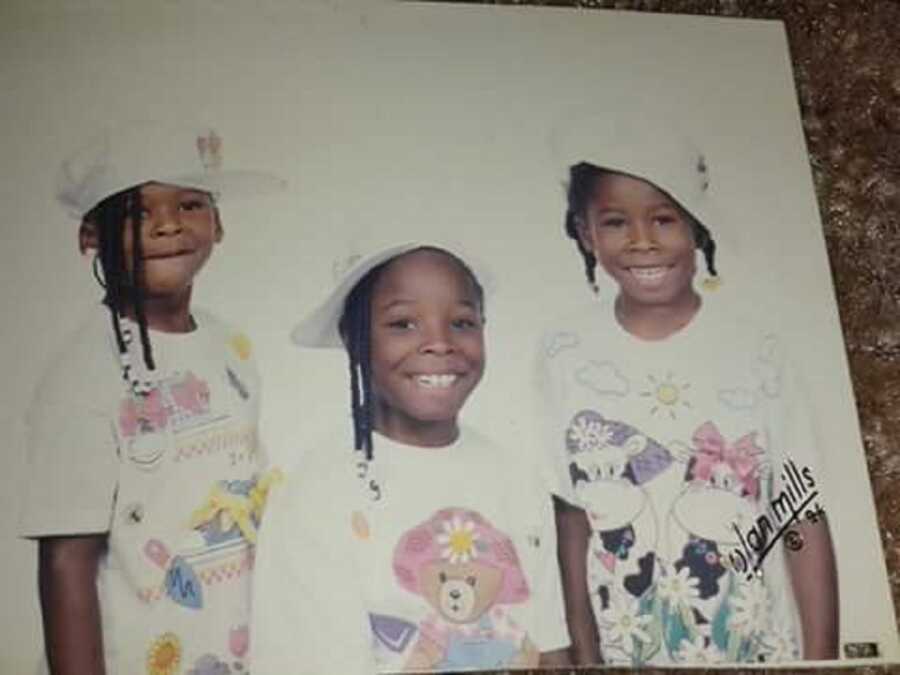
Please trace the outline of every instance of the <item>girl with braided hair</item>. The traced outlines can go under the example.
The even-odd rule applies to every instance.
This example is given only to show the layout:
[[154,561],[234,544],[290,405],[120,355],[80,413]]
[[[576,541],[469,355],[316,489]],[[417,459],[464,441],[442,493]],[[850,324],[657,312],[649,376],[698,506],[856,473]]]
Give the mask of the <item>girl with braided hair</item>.
[[272,496],[261,535],[254,591],[254,673],[369,673],[408,670],[435,672],[523,667],[568,663],[568,637],[563,616],[550,493],[526,459],[506,452],[488,438],[458,422],[462,408],[481,379],[485,365],[484,324],[486,272],[453,247],[425,241],[384,247],[352,262],[327,298],[294,330],[293,339],[303,346],[345,348],[349,359],[352,438],[330,438],[311,453]]
[[[762,327],[736,310],[721,291],[712,232],[714,178],[702,151],[664,126],[657,131],[637,124],[598,119],[573,147],[563,150],[569,175],[564,232],[576,245],[596,303],[558,321],[543,339],[539,359],[539,385],[544,396],[549,443],[559,466],[557,524],[568,620],[577,660],[633,666],[837,658],[837,607],[834,556],[816,477],[820,474],[814,433],[779,338],[771,326]],[[693,286],[700,256],[708,274],[700,292]],[[614,294],[602,290],[595,275],[599,267],[613,283]],[[803,545],[788,548],[779,539],[796,520],[790,539]],[[802,470],[803,484],[791,479]]]
[[118,673],[231,672],[248,669],[249,583],[255,537],[268,486],[257,441],[260,384],[248,338],[192,304],[193,286],[223,234],[217,199],[278,188],[280,180],[263,173],[223,170],[223,140],[212,130],[136,123],[109,129],[64,161],[59,178],[58,199],[80,223],[78,238],[81,253],[95,253],[94,273],[105,294],[43,378],[28,414],[27,476],[20,532],[39,542],[39,583],[48,666],[52,673]]

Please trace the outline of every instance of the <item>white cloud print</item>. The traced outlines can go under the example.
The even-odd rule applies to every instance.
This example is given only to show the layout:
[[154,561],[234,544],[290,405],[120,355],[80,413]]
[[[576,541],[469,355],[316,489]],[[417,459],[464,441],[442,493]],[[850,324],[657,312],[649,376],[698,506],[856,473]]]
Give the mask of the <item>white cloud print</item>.
[[544,341],[544,349],[547,356],[551,359],[564,350],[574,348],[580,344],[580,340],[578,336],[571,332],[558,332],[546,337]]
[[612,396],[621,397],[626,395],[629,391],[629,383],[627,379],[612,362],[606,361],[601,362],[595,361],[590,361],[576,372],[575,378],[578,383],[590,389],[601,396]]
[[718,390],[718,399],[727,407],[733,410],[745,410],[754,408],[757,404],[758,397],[755,392],[747,388],[739,387],[740,388]]

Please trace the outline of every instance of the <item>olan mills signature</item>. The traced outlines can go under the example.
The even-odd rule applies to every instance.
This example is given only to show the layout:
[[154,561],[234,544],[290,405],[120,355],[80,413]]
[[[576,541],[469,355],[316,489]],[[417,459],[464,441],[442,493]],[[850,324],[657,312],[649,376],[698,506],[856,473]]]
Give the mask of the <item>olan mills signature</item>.
[[782,466],[782,487],[779,495],[771,500],[767,509],[745,533],[736,524],[732,524],[741,545],[729,553],[730,560],[738,573],[746,573],[748,579],[761,572],[763,562],[776,543],[783,538],[786,548],[795,551],[801,549],[804,544],[801,535],[790,527],[805,518],[811,522],[817,522],[824,514],[823,508],[816,500],[819,494],[810,467],[799,469],[791,459]]

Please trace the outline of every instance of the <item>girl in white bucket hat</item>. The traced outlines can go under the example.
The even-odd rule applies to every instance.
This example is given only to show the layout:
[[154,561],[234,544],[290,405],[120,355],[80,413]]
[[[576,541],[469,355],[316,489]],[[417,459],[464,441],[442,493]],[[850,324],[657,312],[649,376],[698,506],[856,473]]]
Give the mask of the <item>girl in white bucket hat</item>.
[[119,673],[232,672],[248,670],[249,595],[255,533],[268,487],[256,438],[260,384],[248,338],[190,303],[194,283],[223,234],[217,201],[279,188],[282,181],[268,174],[226,169],[226,141],[210,128],[172,127],[148,123],[110,128],[64,161],[60,170],[57,196],[67,212],[78,220],[80,251],[94,254],[94,272],[105,294],[43,378],[28,414],[27,478],[20,527],[21,535],[39,540],[39,575],[47,657],[51,672]]
[[[539,346],[540,386],[546,398],[547,441],[559,468],[557,513],[561,561],[576,660],[633,666],[727,662],[776,662],[837,657],[837,603],[834,556],[823,508],[815,434],[784,350],[772,326],[746,319],[717,290],[712,200],[716,190],[716,171],[701,149],[665,123],[594,117],[572,126],[556,150],[568,172],[565,234],[573,240],[595,295],[597,266],[614,282],[616,293],[558,320]],[[710,276],[701,295],[693,285],[699,257]],[[787,546],[776,540],[795,518]]]
[[485,290],[491,287],[485,267],[453,244],[421,241],[384,245],[354,260],[328,295],[296,328],[292,338],[303,346],[345,349],[349,358],[353,439],[348,443],[344,432],[327,441],[272,494],[258,548],[254,601],[254,673],[369,673],[408,670],[434,672],[566,664],[568,640],[558,572],[551,495],[523,456],[514,457],[477,432],[458,423],[461,409],[481,379],[485,364],[484,333]]

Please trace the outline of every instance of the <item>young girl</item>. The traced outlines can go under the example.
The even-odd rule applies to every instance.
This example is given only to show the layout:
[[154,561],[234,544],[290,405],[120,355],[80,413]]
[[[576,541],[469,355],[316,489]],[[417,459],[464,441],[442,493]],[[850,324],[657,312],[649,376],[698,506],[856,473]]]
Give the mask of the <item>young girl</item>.
[[837,658],[837,605],[834,558],[827,524],[822,514],[815,442],[773,326],[760,330],[712,292],[698,293],[694,285],[699,249],[709,276],[702,286],[710,292],[718,287],[714,241],[709,228],[710,171],[702,154],[676,138],[643,132],[627,143],[620,130],[594,153],[580,151],[570,170],[566,234],[575,241],[591,286],[597,291],[595,270],[598,265],[618,287],[617,292],[579,313],[545,336],[540,361],[553,451],[559,456],[561,501],[557,503],[560,555],[570,626],[579,661],[632,665],[778,661]]
[[247,337],[191,305],[194,282],[223,235],[216,199],[237,193],[277,187],[279,180],[264,174],[223,170],[224,143],[215,132],[150,125],[125,126],[107,132],[62,164],[59,201],[80,219],[79,249],[95,254],[94,273],[105,291],[102,304],[94,309],[43,378],[28,415],[28,458],[21,533],[39,541],[39,581],[47,660],[52,673],[194,673],[247,671],[249,583],[256,529],[266,495],[257,443],[259,381]]
[[458,424],[459,411],[480,380],[484,369],[484,293],[478,279],[463,260],[446,248],[414,244],[385,249],[354,264],[326,301],[294,330],[294,340],[306,346],[346,347],[350,362],[354,452],[340,452],[350,441],[329,442],[273,495],[260,542],[254,604],[255,673],[358,673],[512,668],[567,662],[568,644],[559,585],[550,495],[522,463],[504,463],[504,454],[486,438]]

